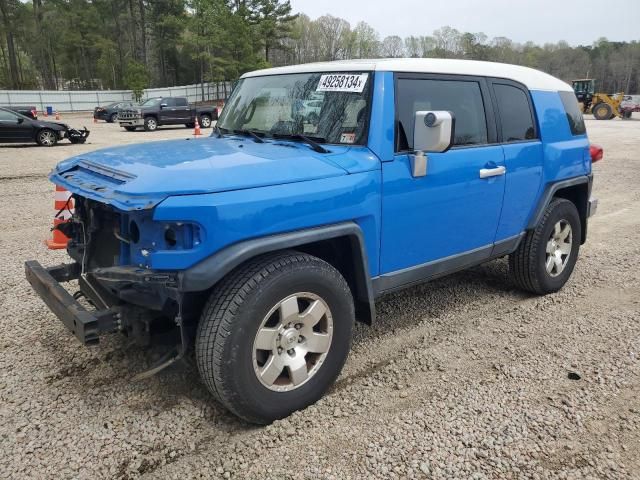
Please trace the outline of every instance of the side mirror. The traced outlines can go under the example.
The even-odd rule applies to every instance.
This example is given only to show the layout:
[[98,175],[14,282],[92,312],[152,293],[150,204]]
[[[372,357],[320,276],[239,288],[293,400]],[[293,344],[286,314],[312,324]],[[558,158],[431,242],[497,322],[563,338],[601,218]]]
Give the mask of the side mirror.
[[17,124],[22,124],[24,121],[24,119],[19,117],[17,120]]
[[427,172],[427,165],[428,159],[426,153],[439,153],[447,151],[454,144],[455,122],[455,118],[452,112],[446,111],[416,111],[414,118],[414,136],[413,147],[414,153],[410,155],[412,174],[413,177],[418,177],[425,176]]
[[414,139],[413,150],[417,151],[438,153],[447,151],[453,145],[454,141],[455,118],[452,112],[446,111],[416,111],[414,119]]
[[163,103],[159,105],[161,106],[159,107],[164,108],[168,106],[168,104],[164,103]]

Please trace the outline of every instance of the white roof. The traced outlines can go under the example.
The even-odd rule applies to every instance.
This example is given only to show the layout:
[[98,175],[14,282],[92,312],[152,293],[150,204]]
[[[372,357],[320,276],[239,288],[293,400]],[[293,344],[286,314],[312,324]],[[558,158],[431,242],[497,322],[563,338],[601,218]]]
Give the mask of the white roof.
[[386,59],[364,59],[311,63],[266,69],[245,73],[242,78],[258,76],[297,73],[350,71],[381,71],[467,75],[502,78],[516,81],[521,83],[531,90],[562,91],[573,91],[571,86],[555,77],[535,69],[516,65],[501,63],[467,60],[424,58],[390,58]]

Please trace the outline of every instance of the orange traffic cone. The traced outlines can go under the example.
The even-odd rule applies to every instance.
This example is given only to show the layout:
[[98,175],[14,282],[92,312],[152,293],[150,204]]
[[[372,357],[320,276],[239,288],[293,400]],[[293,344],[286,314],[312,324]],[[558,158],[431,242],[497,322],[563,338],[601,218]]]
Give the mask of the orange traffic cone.
[[60,116],[58,111],[56,110],[55,114],[55,118],[56,120],[60,120]]
[[196,137],[201,135],[201,131],[199,123],[197,116],[195,120],[194,136],[196,136]]
[[48,114],[46,109],[44,110],[43,111],[43,115],[44,117],[48,117]]
[[62,232],[56,228],[60,224],[69,221],[73,213],[74,209],[73,199],[71,197],[71,193],[60,186],[56,185],[54,199],[54,206],[56,214],[54,218],[53,236],[51,240],[46,240],[45,243],[49,249],[61,249],[66,248],[69,239]]

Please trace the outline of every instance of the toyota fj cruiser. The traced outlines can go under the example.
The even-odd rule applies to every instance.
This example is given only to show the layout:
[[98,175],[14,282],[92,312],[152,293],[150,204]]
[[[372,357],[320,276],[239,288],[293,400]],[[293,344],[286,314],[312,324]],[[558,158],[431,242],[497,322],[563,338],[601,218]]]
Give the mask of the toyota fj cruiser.
[[[34,260],[26,263],[26,277],[50,309],[85,344],[97,344],[101,334],[115,331],[151,343],[158,331],[174,331],[176,348],[148,372],[156,372],[194,348],[199,372],[212,395],[237,415],[252,422],[265,423],[287,415],[318,400],[337,378],[348,355],[354,321],[375,322],[375,299],[384,294],[507,255],[514,284],[527,291],[544,295],[559,290],[571,275],[597,203],[591,198],[592,160],[584,122],[571,86],[542,72],[518,66],[458,60],[390,59],[322,63],[270,69],[243,74],[209,139],[175,140],[99,150],[62,161],[49,176],[52,181],[72,192],[76,207],[71,220],[58,226],[70,239],[67,252],[74,262],[46,269]],[[58,282],[78,281],[79,293],[73,296]]]

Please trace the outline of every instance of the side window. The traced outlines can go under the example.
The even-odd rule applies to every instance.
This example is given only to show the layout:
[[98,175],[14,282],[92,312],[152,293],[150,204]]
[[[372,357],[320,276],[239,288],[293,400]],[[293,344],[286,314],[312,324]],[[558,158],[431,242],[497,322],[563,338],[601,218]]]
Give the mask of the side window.
[[175,106],[180,107],[184,107],[188,105],[186,98],[177,97],[173,100],[175,100]]
[[5,110],[0,110],[0,121],[14,122],[17,121],[18,117],[13,113]]
[[408,150],[413,143],[414,115],[416,111],[429,110],[444,110],[453,112],[455,119],[455,136],[454,145],[461,146],[488,144],[487,124],[481,90],[479,83],[474,81],[458,80],[408,79],[400,78],[397,83],[397,107],[398,111],[397,142],[397,151]]
[[500,118],[503,142],[510,142],[536,139],[536,130],[527,94],[521,89],[511,85],[497,83],[493,85],[497,100]]
[[168,98],[163,98],[161,102],[162,104],[166,104],[168,108],[169,107],[174,107],[175,105],[175,99],[171,97],[166,97]]
[[579,108],[576,96],[573,92],[563,92],[559,92],[560,97],[564,107],[571,131],[573,135],[581,135],[586,133],[586,128],[583,116]]

